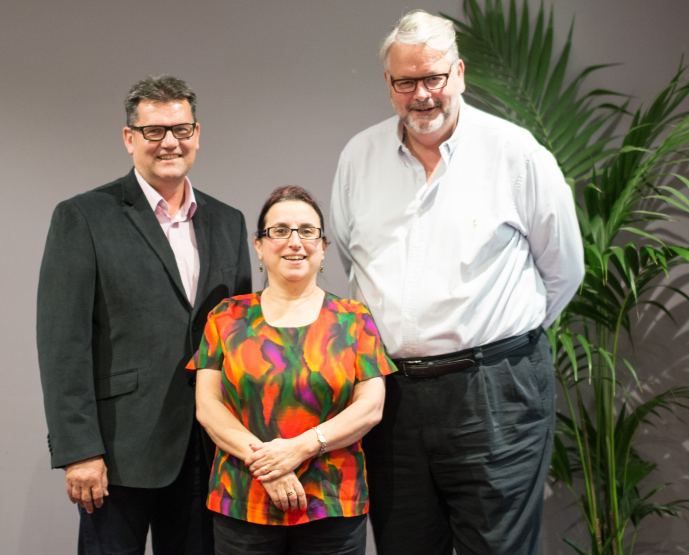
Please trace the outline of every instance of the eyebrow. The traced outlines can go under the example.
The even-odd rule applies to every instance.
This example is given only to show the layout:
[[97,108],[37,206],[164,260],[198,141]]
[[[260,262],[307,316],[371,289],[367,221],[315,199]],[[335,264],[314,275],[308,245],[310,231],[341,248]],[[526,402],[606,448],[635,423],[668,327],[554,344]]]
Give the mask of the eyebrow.
[[[271,225],[266,227],[290,227],[290,225],[284,222],[278,222]],[[319,227],[319,225],[318,224],[308,223],[303,223],[298,226],[298,228],[309,227]]]
[[393,80],[414,79],[420,79],[431,76],[438,75],[443,75],[452,72],[448,71],[443,71],[434,73],[430,73],[419,77],[406,76],[396,77],[398,78],[393,77],[391,73],[389,73],[391,79]]

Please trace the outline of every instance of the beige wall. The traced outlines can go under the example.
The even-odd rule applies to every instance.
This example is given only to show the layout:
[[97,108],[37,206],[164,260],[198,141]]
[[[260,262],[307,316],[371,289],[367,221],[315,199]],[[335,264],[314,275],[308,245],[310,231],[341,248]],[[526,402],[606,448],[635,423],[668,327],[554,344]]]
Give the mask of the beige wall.
[[[50,470],[34,336],[37,276],[51,212],[59,201],[125,174],[132,164],[120,140],[124,116],[122,101],[131,84],[149,73],[168,72],[187,80],[200,97],[198,115],[202,126],[201,149],[190,177],[196,187],[243,210],[252,229],[261,204],[273,187],[294,182],[311,189],[326,208],[339,151],[354,133],[392,115],[377,54],[379,42],[398,17],[413,7],[460,16],[460,0],[420,0],[415,4],[399,0],[220,0],[201,2],[121,0],[117,2],[4,0],[0,6],[0,179],[4,210],[0,219],[0,280],[3,377],[0,393],[0,549],[4,554],[37,555],[75,553],[77,514],[64,493],[63,472]],[[683,0],[568,0],[555,1],[559,45],[563,43],[572,14],[577,14],[572,62],[576,69],[592,63],[621,62],[625,65],[602,72],[591,80],[591,86],[619,89],[645,99],[669,80],[688,44],[689,3]],[[639,362],[646,376],[657,376],[663,386],[687,382],[686,355],[689,307],[682,305],[675,312],[680,328],[642,316],[639,325]],[[689,435],[685,426],[670,421],[643,436],[639,449],[662,466],[653,479],[674,482],[674,497],[689,497]],[[570,553],[558,535],[572,523],[571,503],[557,487],[548,499],[543,554]],[[636,553],[688,553],[687,520],[656,519],[648,525],[640,542],[659,540],[664,551],[643,551],[643,544]],[[326,258],[325,287],[338,295],[346,293],[346,281],[334,249]],[[689,229],[685,221],[677,230],[686,242]],[[688,291],[685,277],[678,284]]]

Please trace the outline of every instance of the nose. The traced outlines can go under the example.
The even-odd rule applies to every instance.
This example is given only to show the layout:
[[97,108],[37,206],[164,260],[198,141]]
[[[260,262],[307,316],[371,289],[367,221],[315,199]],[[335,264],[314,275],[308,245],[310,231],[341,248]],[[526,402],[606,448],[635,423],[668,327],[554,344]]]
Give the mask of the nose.
[[161,141],[161,146],[164,148],[173,149],[177,147],[179,143],[178,139],[175,138],[173,134],[171,129],[168,129],[164,137]]
[[432,93],[426,87],[423,81],[418,81],[417,86],[413,94],[413,98],[416,100],[424,100],[431,97]]
[[292,248],[300,248],[302,245],[301,239],[298,234],[297,230],[293,229],[291,232],[290,237],[288,241],[288,246]]

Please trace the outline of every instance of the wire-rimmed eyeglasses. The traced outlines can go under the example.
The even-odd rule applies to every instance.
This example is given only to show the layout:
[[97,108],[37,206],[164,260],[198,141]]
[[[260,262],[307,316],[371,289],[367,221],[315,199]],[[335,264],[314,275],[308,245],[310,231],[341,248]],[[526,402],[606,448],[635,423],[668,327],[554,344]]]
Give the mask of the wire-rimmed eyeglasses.
[[320,228],[307,226],[298,228],[292,228],[281,226],[273,227],[267,228],[260,233],[258,237],[267,237],[271,239],[288,239],[291,237],[292,233],[296,231],[299,237],[304,240],[314,240],[322,238],[322,229]]

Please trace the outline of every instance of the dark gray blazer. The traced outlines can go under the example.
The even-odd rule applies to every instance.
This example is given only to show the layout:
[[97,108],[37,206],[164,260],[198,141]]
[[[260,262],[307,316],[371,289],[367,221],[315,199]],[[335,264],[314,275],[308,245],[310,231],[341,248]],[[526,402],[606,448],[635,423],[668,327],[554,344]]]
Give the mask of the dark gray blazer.
[[97,455],[103,455],[110,484],[149,488],[163,487],[173,481],[181,468],[195,415],[194,378],[184,368],[200,343],[208,312],[225,298],[251,292],[251,274],[245,221],[241,212],[195,189],[197,207],[192,219],[201,263],[198,287],[193,310],[186,297],[174,254],[132,170],[126,177],[58,204],[53,215],[42,262],[38,293],[37,334],[39,360],[53,469]]

